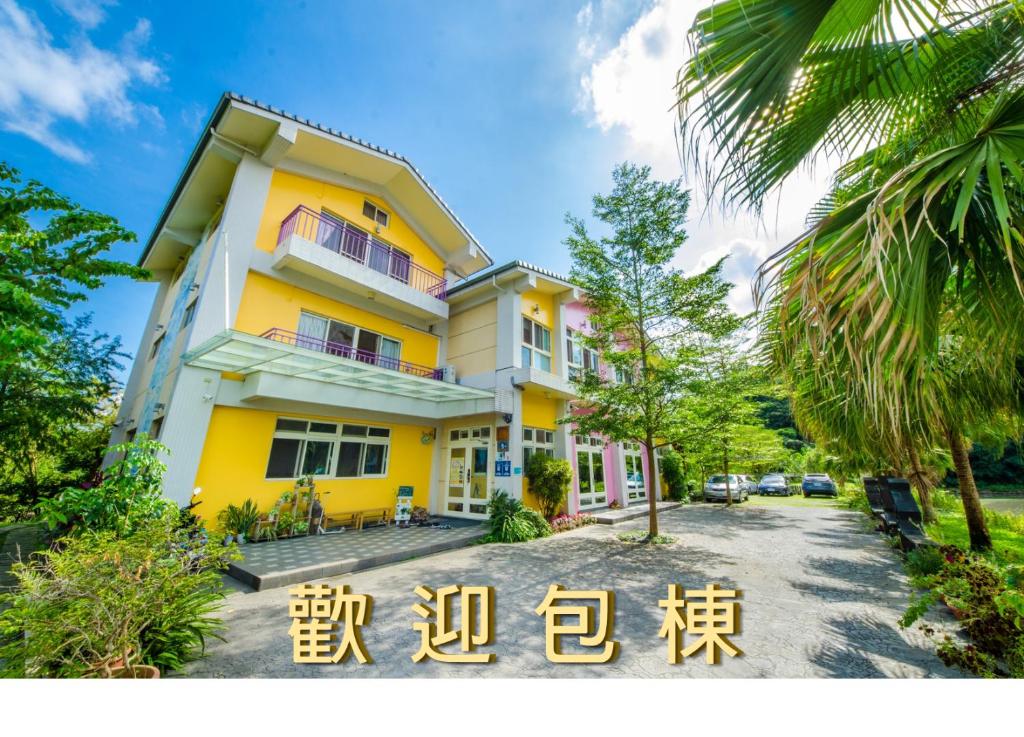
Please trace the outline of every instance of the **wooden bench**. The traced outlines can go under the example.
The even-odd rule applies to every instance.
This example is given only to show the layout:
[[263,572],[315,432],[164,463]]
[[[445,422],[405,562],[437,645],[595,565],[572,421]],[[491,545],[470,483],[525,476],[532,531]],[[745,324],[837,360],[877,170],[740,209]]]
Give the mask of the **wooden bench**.
[[392,519],[392,510],[388,508],[373,508],[375,509],[363,510],[357,513],[360,515],[359,529],[363,528],[367,522],[375,522],[377,526],[390,526]]
[[378,526],[390,526],[392,519],[392,511],[388,508],[375,508],[371,509],[329,513],[324,516],[323,528],[327,531],[339,528],[350,528],[354,530],[362,530],[367,523],[371,522]]
[[361,523],[359,512],[337,512],[324,515],[322,526],[324,531],[328,532],[342,528],[360,529]]

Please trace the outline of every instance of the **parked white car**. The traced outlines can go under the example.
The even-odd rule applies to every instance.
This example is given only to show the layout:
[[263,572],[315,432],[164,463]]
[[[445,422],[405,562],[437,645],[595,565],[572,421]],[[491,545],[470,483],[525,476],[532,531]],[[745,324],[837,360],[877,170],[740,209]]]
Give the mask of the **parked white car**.
[[726,475],[717,475],[709,477],[705,485],[703,492],[704,501],[727,501],[727,494],[731,491],[732,500],[738,502],[746,501],[750,494],[750,484],[739,475],[732,474],[728,475],[728,486]]

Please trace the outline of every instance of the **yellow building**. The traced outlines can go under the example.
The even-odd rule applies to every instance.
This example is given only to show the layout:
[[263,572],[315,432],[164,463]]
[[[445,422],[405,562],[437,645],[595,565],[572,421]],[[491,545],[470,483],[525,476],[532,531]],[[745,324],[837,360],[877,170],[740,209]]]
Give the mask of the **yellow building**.
[[569,414],[570,372],[581,369],[571,338],[582,310],[579,291],[560,276],[516,261],[494,269],[492,259],[419,173],[400,155],[229,93],[218,104],[160,218],[140,261],[159,286],[126,389],[113,440],[118,443],[144,429],[170,448],[164,493],[181,504],[200,486],[205,517],[250,497],[264,511],[301,476],[312,475],[329,514],[394,505],[399,486],[413,487],[413,502],[435,514],[482,518],[496,489],[530,500],[522,469],[531,452],[543,452],[586,464],[585,488],[573,490],[569,510],[628,500],[627,450],[613,445],[597,479],[592,458],[580,456],[568,427],[555,421]]

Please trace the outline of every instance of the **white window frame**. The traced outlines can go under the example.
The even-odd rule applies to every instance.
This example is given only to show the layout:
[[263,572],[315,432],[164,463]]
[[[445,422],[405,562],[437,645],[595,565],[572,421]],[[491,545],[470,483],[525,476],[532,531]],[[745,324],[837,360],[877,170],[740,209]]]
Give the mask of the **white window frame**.
[[522,469],[525,474],[530,459],[534,453],[541,452],[554,459],[554,431],[542,428],[523,426],[522,453]]
[[[377,205],[368,199],[364,199],[362,214],[365,217],[381,227],[388,227],[390,223],[390,213]],[[374,215],[372,216],[365,214],[368,206],[373,209]],[[382,222],[377,218],[382,214],[385,220]]]
[[[520,338],[527,322],[530,324],[530,342],[522,340],[522,354],[524,367],[533,368],[551,373],[553,368],[553,357],[551,347],[551,329],[523,314],[520,329]],[[536,333],[538,326],[547,336],[548,350],[534,344]],[[536,359],[536,355],[547,357],[548,367],[543,368]]]
[[[647,479],[644,473],[641,444],[633,442],[623,442],[624,458],[624,465],[626,476],[626,488],[628,500],[645,500],[647,497]],[[632,472],[639,475],[642,480],[641,487],[632,489],[629,488],[629,477],[631,464],[633,468]]]
[[[280,416],[275,419],[275,428],[271,441],[272,454],[274,439],[291,439],[300,441],[292,470],[293,476],[269,476],[269,467],[265,472],[265,480],[271,481],[282,480],[293,480],[303,476],[301,464],[305,456],[306,445],[308,441],[327,442],[331,443],[331,455],[326,473],[312,475],[317,479],[371,479],[386,478],[388,474],[391,454],[390,450],[392,433],[390,427],[337,421],[317,420],[296,417]],[[358,473],[354,476],[337,476],[337,468],[340,460],[341,446],[343,442],[361,444],[358,465]],[[381,474],[364,474],[366,459],[366,449],[368,445],[385,446],[384,455]],[[278,429],[278,425],[281,420],[306,423],[305,431],[287,429]],[[317,425],[334,425],[336,430],[332,433],[314,431],[312,426]],[[366,428],[365,434],[361,435],[350,432],[346,433],[346,428]],[[369,435],[370,428],[387,433],[387,435]],[[270,459],[268,454],[268,467]]]
[[[572,378],[584,371],[599,372],[599,357],[596,350],[585,347],[579,337],[583,334],[568,327],[567,332],[567,361],[569,369],[569,377]],[[586,366],[589,361],[590,367]],[[579,355],[577,361],[577,352]]]

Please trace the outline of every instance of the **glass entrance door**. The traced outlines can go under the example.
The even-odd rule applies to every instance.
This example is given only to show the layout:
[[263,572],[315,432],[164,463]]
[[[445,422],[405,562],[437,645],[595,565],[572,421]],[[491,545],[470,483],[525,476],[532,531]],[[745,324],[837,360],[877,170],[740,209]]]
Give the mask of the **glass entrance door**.
[[603,448],[586,447],[577,449],[577,463],[579,486],[579,504],[581,509],[587,509],[606,505],[607,501],[603,463]]
[[452,444],[448,451],[448,469],[447,492],[445,508],[446,514],[476,518],[486,518],[490,494],[490,446],[487,440],[485,445],[480,445],[482,438]]
[[639,444],[631,443],[626,443],[624,459],[626,474],[627,495],[629,500],[645,500],[647,496],[646,484],[644,476]]

